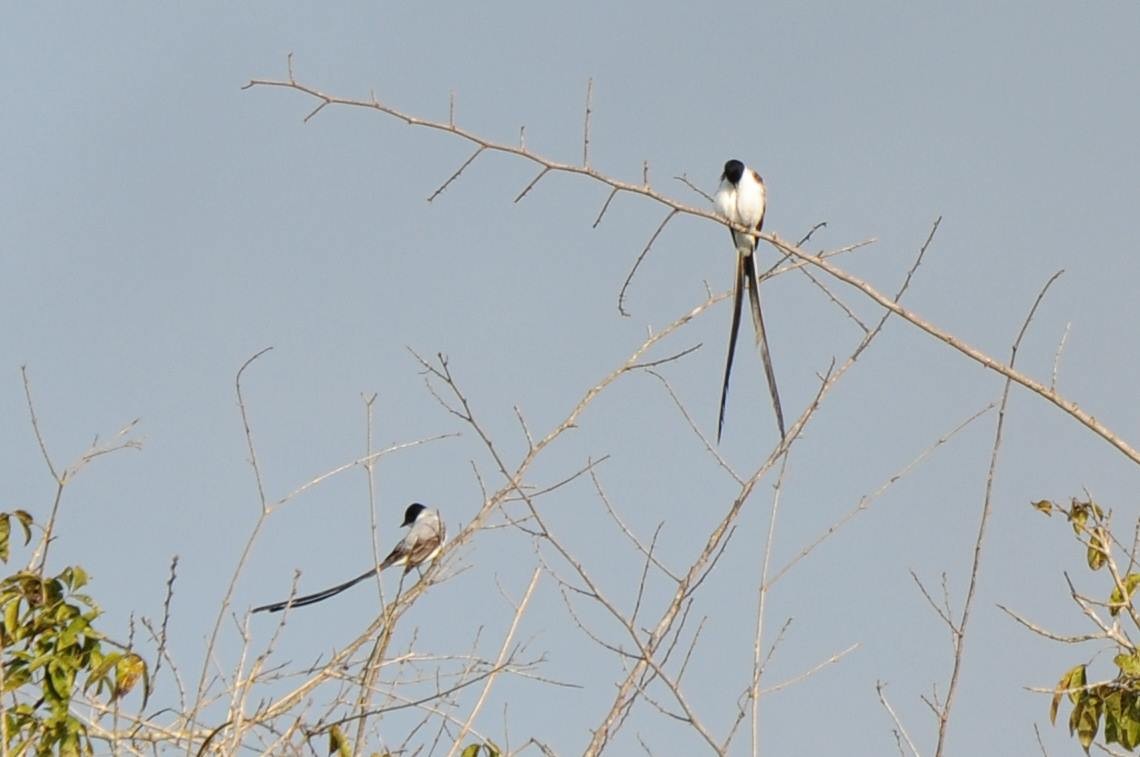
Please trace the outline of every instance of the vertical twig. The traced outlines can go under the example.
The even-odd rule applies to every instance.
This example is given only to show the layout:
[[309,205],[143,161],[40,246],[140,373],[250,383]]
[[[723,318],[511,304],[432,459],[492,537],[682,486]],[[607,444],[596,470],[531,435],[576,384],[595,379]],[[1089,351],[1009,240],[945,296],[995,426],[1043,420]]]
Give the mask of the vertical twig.
[[531,579],[525,592],[518,604],[511,624],[500,648],[499,654],[492,672],[485,680],[483,688],[474,706],[455,739],[451,748],[448,752],[448,757],[452,757],[461,746],[483,706],[498,675],[508,658],[511,645],[520,622],[536,587],[542,571],[541,566],[536,566],[532,573]]
[[591,106],[592,96],[593,80],[591,76],[588,81],[585,105],[584,128],[583,151],[583,166],[589,169],[590,124],[592,111]]
[[[373,435],[374,405],[377,395],[374,393],[364,399],[366,414],[366,432],[365,469],[367,481],[371,542],[374,565],[379,565],[381,561],[379,538],[379,527],[376,503],[375,468],[376,462],[373,458]],[[369,663],[362,673],[357,708],[360,716],[357,725],[355,743],[357,750],[362,749],[368,716],[368,707],[371,700],[371,691],[380,666],[370,656]],[[378,569],[375,574],[380,607],[386,607],[381,574]]]
[[[983,506],[974,547],[972,566],[967,591],[958,625],[951,628],[954,640],[954,660],[945,701],[939,714],[939,726],[935,757],[941,757],[944,753],[948,725],[961,673],[967,627],[980,573],[980,564],[987,526],[991,512],[993,483],[996,477],[996,468],[1003,435],[1005,415],[1012,383],[1008,376],[1005,381],[996,424],[995,437],[986,479]],[[1050,277],[1037,296],[1018,333],[1012,346],[1009,366],[1012,371],[1015,364],[1019,347],[1037,309],[1048,290],[1064,271],[1060,269]]]
[[769,588],[768,577],[778,511],[790,454],[790,450],[786,450],[783,457],[774,492],[763,556],[759,584],[753,655],[754,653],[752,678],[749,692],[751,708],[751,744],[754,757],[759,756],[759,738],[758,715],[760,692],[760,681],[763,673],[762,646],[766,602]]
[[[197,721],[197,715],[205,697],[206,680],[223,619],[229,607],[239,577],[269,512],[269,508],[265,495],[263,481],[256,453],[249,416],[242,389],[241,381],[245,370],[255,361],[274,348],[266,347],[254,354],[242,364],[235,377],[235,390],[251,467],[255,478],[260,512],[253,528],[244,546],[220,606],[205,650],[201,669],[195,692],[194,702],[186,718],[187,727],[191,729]],[[193,750],[193,737],[187,739],[187,755]]]

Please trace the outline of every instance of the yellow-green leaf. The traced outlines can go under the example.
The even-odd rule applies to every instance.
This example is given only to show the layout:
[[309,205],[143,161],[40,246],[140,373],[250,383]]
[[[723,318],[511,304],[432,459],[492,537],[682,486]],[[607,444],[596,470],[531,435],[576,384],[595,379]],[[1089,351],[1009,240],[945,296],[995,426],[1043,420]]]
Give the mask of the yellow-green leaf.
[[1121,608],[1125,606],[1126,602],[1130,601],[1132,596],[1140,585],[1140,573],[1133,572],[1127,575],[1122,582],[1127,593],[1127,599],[1122,595],[1119,587],[1115,588],[1111,594],[1109,600],[1109,607],[1111,615],[1116,616],[1119,612]]
[[24,544],[25,546],[29,544],[31,540],[31,527],[34,522],[32,515],[26,511],[17,508],[13,513],[23,530],[25,535]]
[[81,588],[88,583],[88,575],[82,567],[78,566],[72,566],[67,568],[60,574],[59,578],[63,580],[71,591],[75,591]]
[[1127,691],[1122,694],[1120,719],[1119,724],[1120,744],[1127,749],[1134,750],[1140,743],[1140,702],[1135,692]]
[[[1071,669],[1062,676],[1055,688],[1050,708],[1050,722],[1055,725],[1059,705],[1062,697],[1068,690],[1084,686],[1085,682],[1085,665],[1081,664]],[[1077,703],[1076,695],[1082,692],[1069,692],[1070,702]]]
[[12,597],[7,602],[4,608],[4,627],[5,635],[9,638],[10,642],[19,640],[20,636],[18,633],[19,613],[21,601],[18,597]]
[[1076,704],[1070,719],[1070,733],[1076,732],[1079,741],[1087,754],[1098,730],[1103,703],[1099,697],[1085,693]]
[[1087,564],[1091,570],[1096,571],[1103,567],[1107,563],[1109,543],[1106,530],[1102,527],[1097,527],[1092,530],[1086,556]]
[[478,757],[481,747],[481,745],[477,743],[473,743],[464,748],[461,754],[461,757]]
[[347,739],[338,726],[333,726],[330,731],[329,752],[330,755],[335,753],[341,757],[352,757],[352,752],[351,747]]
[[0,561],[7,563],[9,556],[9,540],[11,527],[10,524],[10,515],[7,513],[0,513]]
[[1122,674],[1133,677],[1140,677],[1140,657],[1137,653],[1129,654],[1120,653],[1114,657],[1114,662],[1120,669]]
[[88,675],[87,681],[83,691],[87,691],[91,686],[96,685],[104,680],[117,665],[124,656],[119,653],[110,653]]
[[1046,515],[1051,517],[1054,505],[1050,500],[1040,500],[1030,503],[1032,507]]
[[129,653],[120,659],[115,667],[115,685],[113,693],[113,699],[121,698],[131,691],[140,677],[145,673],[146,665],[142,658],[134,653]]
[[1104,697],[1104,738],[1107,743],[1122,743],[1121,732],[1122,698],[1122,690],[1116,689]]
[[1087,506],[1083,503],[1078,502],[1074,499],[1071,504],[1071,507],[1068,514],[1068,519],[1072,526],[1075,533],[1079,535],[1084,531],[1085,526],[1089,513]]

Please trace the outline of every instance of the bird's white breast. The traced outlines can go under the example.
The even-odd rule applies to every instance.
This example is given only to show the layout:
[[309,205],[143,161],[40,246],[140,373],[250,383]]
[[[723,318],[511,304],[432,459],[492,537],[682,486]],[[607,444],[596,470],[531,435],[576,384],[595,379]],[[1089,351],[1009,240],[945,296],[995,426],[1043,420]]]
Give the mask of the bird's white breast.
[[733,222],[739,222],[736,204],[736,187],[726,181],[722,181],[714,199],[718,212]]
[[763,219],[766,203],[766,191],[762,182],[757,180],[751,170],[746,170],[739,183],[735,185],[723,180],[714,198],[715,205],[719,212],[731,221],[750,227],[756,227]]
[[755,227],[759,225],[764,215],[766,200],[766,191],[762,182],[756,179],[755,174],[750,170],[746,170],[737,186],[736,199],[736,210],[738,222],[749,227]]

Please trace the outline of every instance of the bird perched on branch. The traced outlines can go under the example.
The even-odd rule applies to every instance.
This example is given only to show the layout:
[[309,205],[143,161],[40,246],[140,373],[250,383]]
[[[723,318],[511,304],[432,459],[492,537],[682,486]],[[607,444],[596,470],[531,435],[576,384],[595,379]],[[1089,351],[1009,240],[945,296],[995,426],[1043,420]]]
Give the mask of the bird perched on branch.
[[717,210],[729,221],[757,233],[752,233],[730,229],[737,255],[732,322],[719,412],[717,440],[719,444],[723,427],[728,388],[741,316],[743,298],[746,289],[749,296],[757,343],[762,359],[781,439],[786,435],[783,414],[770,354],[760,304],[757,269],[754,255],[759,239],[757,235],[762,229],[766,206],[766,189],[759,174],[735,158],[725,163],[719,187],[714,199]]
[[423,563],[433,559],[438,555],[445,541],[445,526],[438,512],[419,503],[413,503],[407,507],[401,527],[411,527],[405,536],[379,565],[346,582],[316,593],[254,608],[252,612],[275,612],[291,607],[298,607],[316,603],[333,596],[390,567],[404,566],[404,574]]

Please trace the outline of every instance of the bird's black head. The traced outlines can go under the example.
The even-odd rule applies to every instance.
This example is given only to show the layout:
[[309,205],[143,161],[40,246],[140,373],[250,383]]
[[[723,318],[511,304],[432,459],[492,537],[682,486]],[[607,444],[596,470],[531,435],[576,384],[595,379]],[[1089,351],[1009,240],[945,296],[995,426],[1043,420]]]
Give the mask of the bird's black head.
[[404,520],[400,527],[405,527],[413,524],[423,510],[427,509],[423,504],[417,503],[412,503],[407,508],[405,512]]
[[738,184],[744,172],[745,168],[744,164],[740,160],[732,159],[725,162],[724,171],[721,177],[734,185]]

